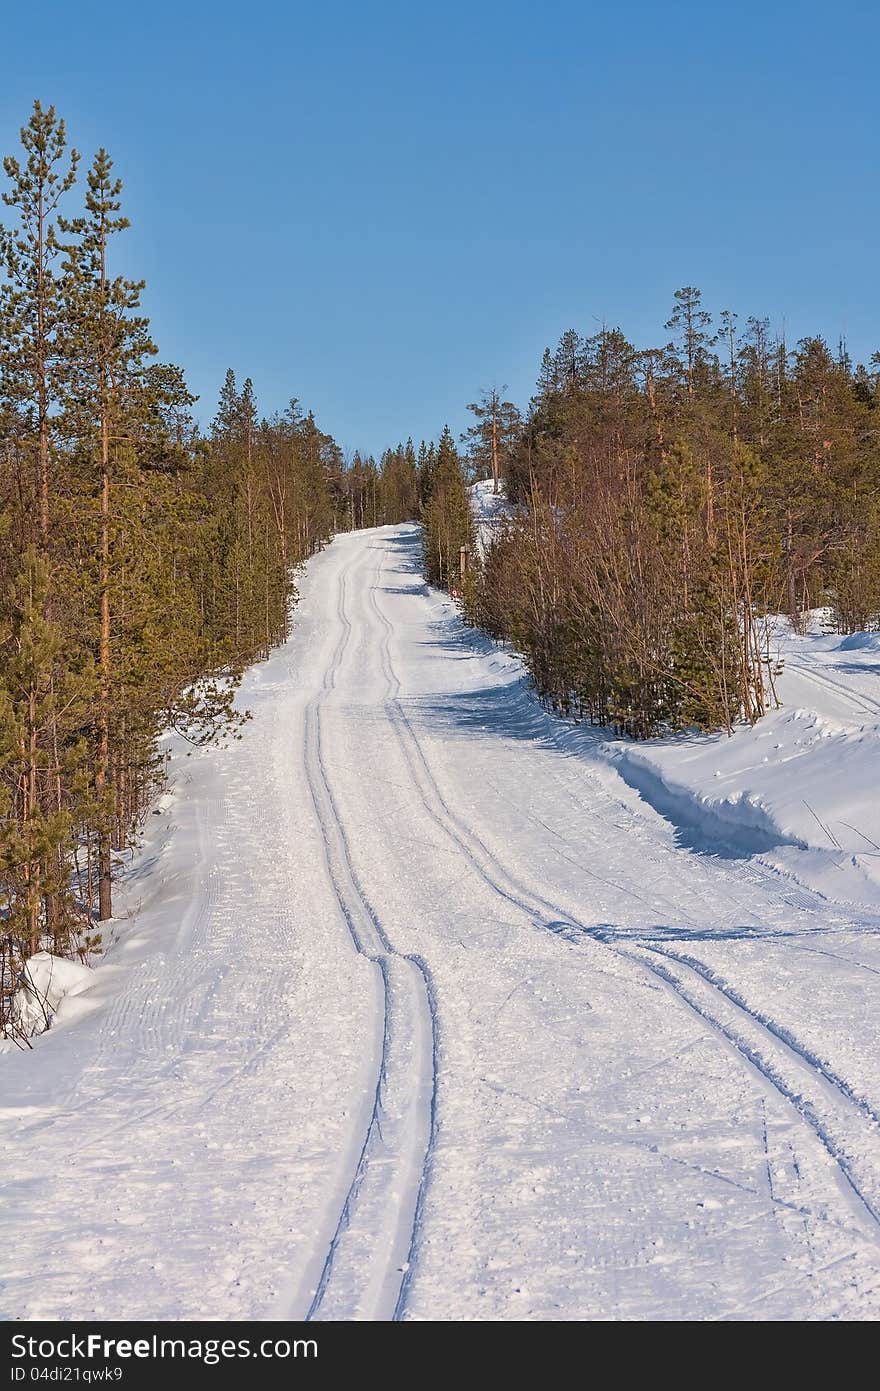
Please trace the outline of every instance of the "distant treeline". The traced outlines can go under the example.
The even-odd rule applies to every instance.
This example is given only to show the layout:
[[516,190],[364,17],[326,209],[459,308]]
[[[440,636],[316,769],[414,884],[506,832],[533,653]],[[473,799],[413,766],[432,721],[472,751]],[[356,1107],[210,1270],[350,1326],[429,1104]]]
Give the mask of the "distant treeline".
[[[793,350],[771,334],[767,319],[749,318],[741,331],[733,312],[711,320],[698,289],[677,290],[665,346],[638,350],[615,328],[585,338],[570,330],[543,359],[536,393],[524,420],[495,392],[485,393],[469,435],[471,472],[487,478],[493,461],[516,513],[482,558],[474,553],[464,587],[468,617],[520,649],[541,695],[559,710],[641,737],[680,727],[726,728],[759,718],[775,700],[767,618],[782,611],[799,627],[807,610],[827,605],[840,633],[878,626],[880,615],[880,353],[866,366],[853,364],[843,342],[833,352],[821,337],[803,338]],[[448,550],[471,541],[465,524]],[[451,582],[430,566],[434,581]]]

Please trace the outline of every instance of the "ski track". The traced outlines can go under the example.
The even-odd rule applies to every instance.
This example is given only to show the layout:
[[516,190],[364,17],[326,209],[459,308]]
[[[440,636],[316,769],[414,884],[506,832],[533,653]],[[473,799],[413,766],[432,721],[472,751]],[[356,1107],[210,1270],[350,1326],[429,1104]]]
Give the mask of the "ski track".
[[842,699],[851,706],[857,715],[866,715],[875,721],[880,717],[880,701],[879,701],[828,675],[824,670],[820,670],[815,662],[799,661],[789,657],[786,663],[787,669],[794,671],[805,680]]
[[[323,758],[320,721],[321,707],[333,690],[353,632],[345,607],[347,570],[339,576],[338,618],[342,633],[321,691],[306,709],[305,768],[325,849],[328,872],[355,949],[377,967],[381,975],[382,1037],[377,1079],[367,1130],[352,1179],[305,1319],[349,1317],[400,1319],[403,1314],[435,1134],[438,1049],[436,1004],[429,971],[421,958],[396,952],[357,878]],[[413,1065],[406,1055],[413,1047],[413,1038],[406,1036],[407,1023],[430,1038],[430,1047]],[[388,1137],[393,1113],[402,1108],[412,1113],[397,1150]]]
[[[720,1021],[698,1003],[671,971],[629,951],[613,948],[617,954],[660,977],[680,1001],[719,1035],[788,1102],[836,1164],[848,1190],[856,1201],[856,1216],[870,1218],[874,1240],[880,1227],[880,1188],[875,1174],[871,1197],[866,1182],[855,1177],[853,1159],[818,1114],[815,1101],[806,1099],[817,1072],[840,1101],[853,1109],[874,1128],[880,1125],[880,1116],[867,1102],[779,1023],[751,1009],[737,992],[697,960],[651,945],[650,951],[676,961],[736,1007],[763,1035],[764,1053]],[[399,684],[393,673],[389,652],[392,627],[379,608],[375,587],[370,590],[370,602],[383,627],[382,658],[391,690],[390,702],[395,715],[395,731],[402,742],[411,772],[431,816],[468,858],[482,879],[539,925],[569,939],[571,929],[607,942],[610,936],[587,928],[561,907],[527,891],[491,853],[476,832],[451,811],[441,793],[423,751],[398,698]],[[789,1067],[800,1077],[807,1096],[783,1075],[765,1054],[772,1044],[785,1050]],[[781,895],[790,906],[815,908],[815,895],[791,887]],[[426,781],[422,782],[409,751],[417,759]],[[541,913],[548,913],[560,921],[542,922]],[[632,896],[632,891],[612,881],[614,887]],[[869,1133],[866,1139],[876,1145],[876,1133]],[[642,939],[630,937],[633,946],[639,947]],[[762,869],[764,876],[772,878],[772,871]],[[704,933],[716,940],[722,934]]]
[[[601,1108],[572,1150],[594,1172],[609,1144],[758,1202],[804,1255],[786,1280],[764,1286],[766,1304],[822,1317],[871,1316],[880,1262],[880,1107],[836,1057],[804,1038],[783,1011],[755,1001],[761,978],[738,973],[739,951],[786,943],[875,976],[875,966],[808,945],[835,935],[877,937],[880,922],[801,887],[756,857],[731,863],[670,847],[633,795],[516,681],[504,707],[538,745],[546,806],[517,788],[517,812],[530,833],[510,846],[493,818],[464,802],[452,750],[423,730],[411,681],[414,646],[461,629],[447,602],[396,582],[390,541],[415,542],[405,527],[357,534],[337,542],[312,564],[302,606],[308,625],[299,646],[317,675],[305,691],[278,776],[300,782],[329,912],[328,934],[353,964],[327,1001],[359,1021],[360,1034],[338,1044],[340,1073],[325,1123],[334,1125],[335,1153],[314,1167],[319,1118],[289,1159],[287,1183],[305,1165],[311,1216],[297,1223],[295,1196],[285,1191],[279,1212],[295,1234],[286,1245],[275,1216],[270,1279],[260,1269],[269,1226],[248,1215],[247,1306],[229,1291],[230,1256],[218,1254],[202,1292],[187,1286],[188,1267],[218,1235],[207,1210],[192,1254],[184,1251],[166,1285],[151,1273],[166,1317],[247,1315],[315,1320],[477,1317],[470,1302],[505,1264],[492,1252],[504,1229],[455,1227],[456,1168],[462,1100],[475,1083],[570,1127],[572,1112],[544,1099],[541,1074],[495,1081],[491,1051],[477,1078],[462,1072],[459,1032],[470,1022],[455,1003],[448,942],[436,928],[417,936],[373,864],[349,789],[339,730],[357,739],[358,709],[375,722],[376,758],[398,761],[406,785],[388,782],[400,807],[387,824],[411,833],[426,874],[433,854],[418,820],[447,846],[459,902],[499,903],[499,921],[521,923],[534,935],[537,971],[593,976],[668,1002],[661,1057],[646,1051],[644,1069],[665,1093],[671,1064],[711,1054],[755,1111],[755,1169],[732,1169],[625,1134]],[[254,846],[252,817],[270,813],[253,789],[246,760],[232,759],[219,795],[195,802],[190,896],[164,949],[132,961],[124,984],[93,1017],[91,1042],[60,1075],[59,1104],[32,1120],[26,1106],[4,1149],[50,1144],[47,1174],[70,1131],[78,1163],[125,1167],[140,1135],[216,1134],[225,1153],[237,1103],[266,1081],[284,1107],[291,1066],[301,1047],[282,972],[262,973],[259,997],[235,973],[242,906],[295,941],[297,883],[293,861],[265,883],[236,857],[241,844]],[[637,1270],[638,1223],[613,1241],[613,1219],[599,1216],[599,1231],[612,1243],[591,1256],[594,1276],[605,1281],[599,1316],[638,1317],[623,1295]],[[31,1268],[7,1302],[13,1316],[73,1316],[77,1288],[41,1299]],[[492,1019],[513,1016],[496,1044],[500,1055],[511,1036],[527,964],[507,977]],[[507,738],[497,788],[489,777],[479,796],[503,804],[503,779],[527,757]],[[54,1225],[48,1270],[56,1253],[86,1250],[73,1218]],[[880,704],[796,663],[805,678],[835,689],[858,711],[880,713]],[[660,1282],[646,1316],[679,1317],[681,1292]],[[754,1301],[712,1296],[696,1316],[739,1317]],[[444,1268],[438,1234],[472,1264],[458,1296],[456,1265]],[[131,1094],[120,1108],[119,1047],[135,1057]],[[491,1305],[497,1316],[520,1318],[519,1286]],[[282,655],[279,688],[296,688],[300,666]],[[720,1270],[727,1257],[708,1235],[701,1259]],[[475,636],[461,659],[479,664],[490,653]],[[39,1270],[42,1218],[36,1213],[30,1264]],[[432,893],[412,883],[416,924]],[[551,1283],[566,1266],[544,1249]],[[321,1037],[332,1047],[340,1027],[331,1016]],[[293,836],[293,802],[283,811],[282,828]],[[57,1042],[49,1037],[33,1055],[44,1062]],[[60,1174],[56,1207],[75,1180]],[[108,1257],[94,1258],[95,1269],[113,1279]],[[567,1316],[595,1317],[588,1299]],[[285,1132],[296,1145],[296,1116],[285,1116]],[[140,1308],[133,1294],[114,1316]],[[700,956],[729,947],[721,962]],[[541,1169],[527,1147],[521,1163]],[[259,1115],[273,1115],[271,1090]],[[421,626],[408,637],[405,616]]]
[[[673,959],[730,1002],[762,1033],[763,1049],[755,1047],[698,1003],[669,969],[632,952],[611,946],[617,955],[660,978],[684,1005],[727,1042],[739,1058],[761,1075],[792,1108],[839,1169],[847,1190],[857,1201],[856,1215],[871,1219],[874,1240],[880,1235],[880,1185],[870,1196],[866,1182],[855,1177],[853,1159],[820,1117],[816,1103],[807,1099],[766,1054],[775,1044],[776,1052],[785,1051],[789,1068],[801,1078],[807,1094],[817,1072],[844,1103],[874,1127],[880,1126],[880,1116],[840,1078],[793,1037],[783,1026],[750,1009],[736,992],[701,963],[651,945],[651,952]],[[399,699],[400,687],[389,655],[393,629],[378,604],[375,585],[369,592],[371,606],[382,627],[381,653],[388,686],[392,721],[414,782],[433,821],[460,849],[482,880],[539,926],[574,942],[581,933],[610,944],[608,935],[588,928],[560,906],[531,893],[515,879],[486,846],[477,833],[452,812],[445,800]],[[866,1137],[876,1145],[876,1133]],[[641,943],[630,938],[636,948]]]
[[[642,960],[645,967],[665,983],[677,998],[703,1020],[770,1084],[782,1099],[791,1105],[836,1165],[849,1191],[856,1200],[855,1215],[863,1220],[866,1213],[872,1225],[868,1236],[876,1242],[880,1237],[880,1208],[876,1194],[880,1192],[875,1174],[872,1193],[866,1180],[858,1176],[858,1163],[847,1150],[847,1146],[832,1133],[820,1112],[820,1104],[808,1092],[816,1090],[815,1079],[803,1050],[787,1041],[784,1045],[787,1055],[781,1068],[768,1053],[768,1038],[760,1036],[756,1047],[741,1032],[723,1023],[715,1010],[701,1003],[696,993],[665,965],[623,952],[629,959]],[[744,1007],[740,1011],[764,1033],[781,1038],[781,1031],[760,1020],[759,1016]],[[719,989],[704,969],[688,965],[686,969],[730,1000],[730,993]],[[851,1091],[832,1083],[828,1084],[846,1103],[852,1099]],[[866,1111],[865,1104],[855,1100],[857,1111]],[[847,1125],[850,1117],[838,1118],[838,1124]],[[815,1071],[827,1078],[826,1070],[815,1067]],[[651,948],[656,955],[666,956],[670,954]],[[791,1081],[793,1064],[798,1081]],[[681,965],[685,965],[681,958],[673,957]],[[867,1137],[876,1143],[876,1134]],[[821,1110],[828,1112],[827,1103]]]

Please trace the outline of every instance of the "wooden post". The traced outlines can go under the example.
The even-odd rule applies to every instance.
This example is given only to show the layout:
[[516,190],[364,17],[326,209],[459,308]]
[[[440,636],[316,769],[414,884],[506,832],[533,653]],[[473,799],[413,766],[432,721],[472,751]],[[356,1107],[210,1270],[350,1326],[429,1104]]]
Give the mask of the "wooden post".
[[463,580],[467,571],[468,561],[468,546],[460,546],[460,577]]

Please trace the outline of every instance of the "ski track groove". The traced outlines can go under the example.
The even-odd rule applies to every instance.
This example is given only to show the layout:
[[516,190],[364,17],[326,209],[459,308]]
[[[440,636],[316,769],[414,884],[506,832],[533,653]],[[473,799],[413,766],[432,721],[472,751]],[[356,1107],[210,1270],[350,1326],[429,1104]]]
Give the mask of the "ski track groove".
[[637,961],[664,983],[677,998],[735,1050],[746,1063],[756,1070],[793,1109],[812,1131],[837,1167],[852,1194],[873,1224],[875,1241],[880,1231],[880,1205],[865,1193],[863,1182],[854,1174],[852,1160],[845,1148],[833,1135],[816,1111],[814,1103],[797,1090],[782,1074],[777,1066],[733,1030],[711,1014],[666,966],[657,961],[652,962],[616,947],[612,950],[631,961]]
[[871,716],[875,719],[880,718],[880,701],[833,679],[823,671],[819,671],[813,663],[794,661],[789,658],[787,662],[788,669],[795,671],[807,680],[841,698],[857,712]]
[[[756,1071],[791,1108],[834,1162],[855,1202],[876,1229],[880,1228],[880,1203],[864,1192],[862,1183],[853,1172],[851,1159],[812,1106],[760,1052],[690,999],[687,992],[669,969],[614,944],[610,934],[588,928],[565,910],[521,885],[488,848],[477,833],[452,812],[443,795],[399,697],[400,686],[391,661],[390,642],[394,629],[378,603],[375,586],[369,588],[369,602],[382,627],[381,644],[382,663],[389,686],[390,718],[417,791],[431,819],[461,851],[484,883],[526,915],[533,926],[550,931],[576,946],[579,934],[590,937],[636,968],[660,978],[683,1005],[736,1052],[749,1071]],[[874,1113],[856,1093],[781,1026],[740,1004],[706,976],[706,986],[742,1010],[776,1047],[784,1051],[798,1072],[819,1073],[858,1117],[875,1122]],[[639,947],[639,935],[631,934],[632,946]],[[543,914],[551,914],[552,922],[542,921]],[[376,572],[377,581],[381,575],[381,560]]]
[[[323,754],[320,718],[321,707],[334,687],[353,629],[345,610],[346,581],[354,561],[338,575],[337,616],[342,632],[319,691],[308,704],[305,716],[305,770],[324,848],[327,870],[347,929],[357,952],[377,967],[381,974],[383,1006],[382,1044],[377,1077],[367,1130],[306,1317],[307,1322],[318,1318],[333,1286],[334,1276],[343,1243],[357,1219],[357,1206],[370,1170],[372,1149],[385,1143],[381,1124],[388,1107],[390,1056],[396,1041],[392,1031],[392,998],[391,965],[394,960],[406,962],[417,979],[416,1008],[426,1011],[430,1038],[430,1094],[426,1145],[418,1163],[419,1173],[406,1244],[407,1258],[402,1265],[390,1313],[391,1321],[403,1319],[414,1261],[437,1128],[437,1095],[439,1060],[439,1033],[435,992],[430,972],[422,957],[397,952],[358,879],[343,822],[332,789]],[[406,1155],[385,1170],[385,1188],[394,1190],[394,1179],[387,1169],[404,1169]],[[410,1078],[415,1089],[419,1080]]]
[[698,974],[715,990],[726,998],[739,1010],[757,1024],[770,1033],[809,1067],[820,1074],[845,1100],[853,1104],[864,1117],[876,1126],[880,1126],[880,1114],[819,1056],[797,1040],[791,1032],[762,1012],[751,1008],[741,994],[722,977],[702,962],[683,953],[672,951],[668,948],[652,945],[648,950],[678,962]]

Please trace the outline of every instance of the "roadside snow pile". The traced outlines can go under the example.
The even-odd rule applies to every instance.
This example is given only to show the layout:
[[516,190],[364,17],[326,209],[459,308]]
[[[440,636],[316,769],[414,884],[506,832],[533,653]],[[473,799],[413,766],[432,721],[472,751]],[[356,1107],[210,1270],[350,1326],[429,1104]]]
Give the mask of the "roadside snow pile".
[[617,740],[603,745],[603,752],[625,781],[675,827],[678,840],[694,849],[730,856],[758,854],[771,866],[835,900],[880,905],[880,633],[859,633],[845,637],[816,633],[802,637],[780,623],[776,639],[785,665],[778,686],[782,706],[751,728],[738,729],[733,736],[688,734],[636,745]]
[[[80,994],[94,983],[94,972],[84,964],[55,956],[47,951],[42,951],[29,958],[22,972],[21,983],[14,997],[14,1008],[17,1021],[23,1033],[28,1036],[43,1032],[51,1026],[63,1001]],[[68,1007],[64,1014],[73,1013]]]
[[857,632],[840,639],[838,650],[846,652],[855,651],[865,651],[880,654],[880,632]]

